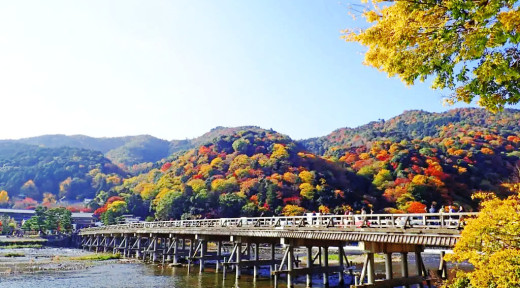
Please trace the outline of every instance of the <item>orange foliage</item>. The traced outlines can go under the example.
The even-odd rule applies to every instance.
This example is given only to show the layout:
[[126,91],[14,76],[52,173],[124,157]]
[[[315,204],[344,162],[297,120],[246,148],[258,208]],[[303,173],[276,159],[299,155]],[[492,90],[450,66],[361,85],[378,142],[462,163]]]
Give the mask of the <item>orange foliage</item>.
[[406,209],[408,213],[424,213],[426,212],[425,207],[426,209],[426,205],[420,202],[414,201],[413,202],[409,202]]

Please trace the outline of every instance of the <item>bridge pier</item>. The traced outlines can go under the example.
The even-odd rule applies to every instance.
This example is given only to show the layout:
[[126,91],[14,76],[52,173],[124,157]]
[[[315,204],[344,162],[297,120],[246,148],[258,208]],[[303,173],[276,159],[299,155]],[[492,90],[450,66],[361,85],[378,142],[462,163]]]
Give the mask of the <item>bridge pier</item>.
[[328,261],[328,247],[326,246],[320,248],[323,252],[323,267],[325,268],[323,274],[323,283],[324,287],[328,287],[329,283],[329,279],[328,266],[329,268]]
[[312,274],[310,270],[310,269],[313,265],[312,250],[312,246],[308,246],[306,247],[307,251],[307,262],[306,267],[309,268],[309,272],[306,275],[306,287],[312,287]]
[[242,256],[242,243],[240,238],[239,237],[238,242],[235,243],[236,247],[236,252],[235,277],[238,280],[241,276],[241,269],[240,265]]
[[[217,256],[215,272],[218,273],[219,273],[220,269],[220,263],[222,255],[222,242],[223,241],[219,240],[217,242]],[[225,258],[224,261],[225,263]]]
[[445,259],[444,261],[445,251],[441,251],[440,254],[440,259],[438,273],[442,280],[443,278],[443,280],[447,279],[447,267]]

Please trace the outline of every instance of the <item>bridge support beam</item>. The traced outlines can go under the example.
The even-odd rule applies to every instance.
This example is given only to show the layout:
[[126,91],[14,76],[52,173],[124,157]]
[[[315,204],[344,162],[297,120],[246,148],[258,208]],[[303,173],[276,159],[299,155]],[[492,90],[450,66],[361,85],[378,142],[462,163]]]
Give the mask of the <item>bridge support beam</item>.
[[254,280],[256,280],[258,275],[259,266],[258,264],[260,256],[259,255],[260,245],[257,241],[257,243],[255,243],[254,257],[255,263],[253,267],[253,276]]
[[235,265],[236,269],[236,273],[235,278],[238,279],[241,277],[241,269],[240,264],[242,256],[242,243],[240,242],[238,242],[234,245],[236,245],[236,263]]
[[344,260],[345,254],[343,249],[343,245],[339,245],[338,247],[339,265],[341,269],[338,276],[339,285],[342,286],[344,285]]
[[[403,278],[408,278],[408,253],[406,252],[401,252],[401,274]],[[409,288],[409,285],[405,285],[406,288]]]
[[387,280],[393,279],[392,262],[392,254],[390,251],[389,253],[385,253],[385,275]]
[[[307,252],[307,263],[306,267],[310,269],[311,268],[313,264],[312,251],[312,246],[308,246],[307,248],[306,246]],[[306,274],[306,287],[312,287],[312,274],[309,270],[309,273]]]
[[447,279],[447,267],[445,259],[444,261],[445,251],[441,251],[440,254],[439,272],[440,277],[444,280]]
[[[222,241],[220,240],[218,241],[217,242],[217,254],[216,267],[215,272],[218,273],[219,273],[220,269],[220,263],[222,255]],[[224,261],[225,263],[225,260]]]
[[205,256],[207,253],[207,240],[205,239],[201,239],[200,242],[200,252],[199,267],[199,271],[201,274],[204,270],[205,266]]
[[323,252],[323,266],[325,269],[323,273],[323,285],[326,287],[328,287],[329,283],[329,278],[328,265],[329,267],[328,258],[328,248],[329,247],[325,246],[321,248]]

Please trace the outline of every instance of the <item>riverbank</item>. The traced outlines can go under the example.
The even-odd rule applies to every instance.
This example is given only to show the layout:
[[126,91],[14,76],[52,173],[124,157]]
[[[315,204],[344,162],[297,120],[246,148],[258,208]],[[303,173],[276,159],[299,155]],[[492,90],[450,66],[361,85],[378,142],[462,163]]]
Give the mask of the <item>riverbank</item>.
[[0,275],[26,274],[30,274],[47,272],[70,271],[82,270],[99,264],[103,262],[108,263],[115,263],[119,261],[117,256],[106,255],[102,254],[96,254],[76,249],[60,248],[16,248],[0,250]]

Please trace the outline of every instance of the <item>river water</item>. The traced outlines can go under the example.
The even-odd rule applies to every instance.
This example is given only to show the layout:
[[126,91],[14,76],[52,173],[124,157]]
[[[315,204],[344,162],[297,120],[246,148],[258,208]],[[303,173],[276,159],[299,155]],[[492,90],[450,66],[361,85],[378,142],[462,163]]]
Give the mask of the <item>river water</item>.
[[[268,276],[269,271],[266,267],[260,270],[261,277],[256,281],[244,270],[239,281],[235,282],[234,272],[230,271],[224,280],[222,273],[216,274],[213,269],[209,268],[202,274],[198,272],[198,267],[191,268],[191,274],[186,267],[177,267],[171,268],[157,264],[131,263],[122,263],[118,260],[90,262],[82,262],[80,267],[76,262],[66,264],[59,260],[55,261],[56,255],[63,258],[86,254],[82,250],[70,249],[42,248],[44,249],[12,249],[16,252],[25,254],[25,256],[15,260],[1,256],[8,251],[0,251],[0,268],[11,265],[10,271],[15,267],[13,272],[0,274],[0,287],[18,288],[35,287],[41,288],[80,287],[147,287],[204,288],[208,287],[217,288],[231,287],[250,288],[262,288],[273,287],[274,283]],[[436,269],[439,259],[438,255],[424,255],[425,263],[428,269]],[[26,265],[28,261],[33,265],[33,270],[24,272],[20,271],[16,272],[16,265]],[[323,287],[322,280],[319,276],[315,275],[313,279],[313,287]],[[295,287],[305,287],[305,275],[297,278],[297,283]],[[413,270],[415,266],[413,257],[409,257],[409,265],[411,275],[415,274]],[[383,273],[384,263],[376,263],[376,272]],[[394,261],[393,265],[396,276],[400,273],[399,263]],[[330,281],[331,287],[337,286],[337,276],[331,276]],[[279,287],[285,287],[285,278],[279,279]],[[64,269],[52,269],[57,265]],[[47,269],[49,265],[54,265],[51,269]]]

